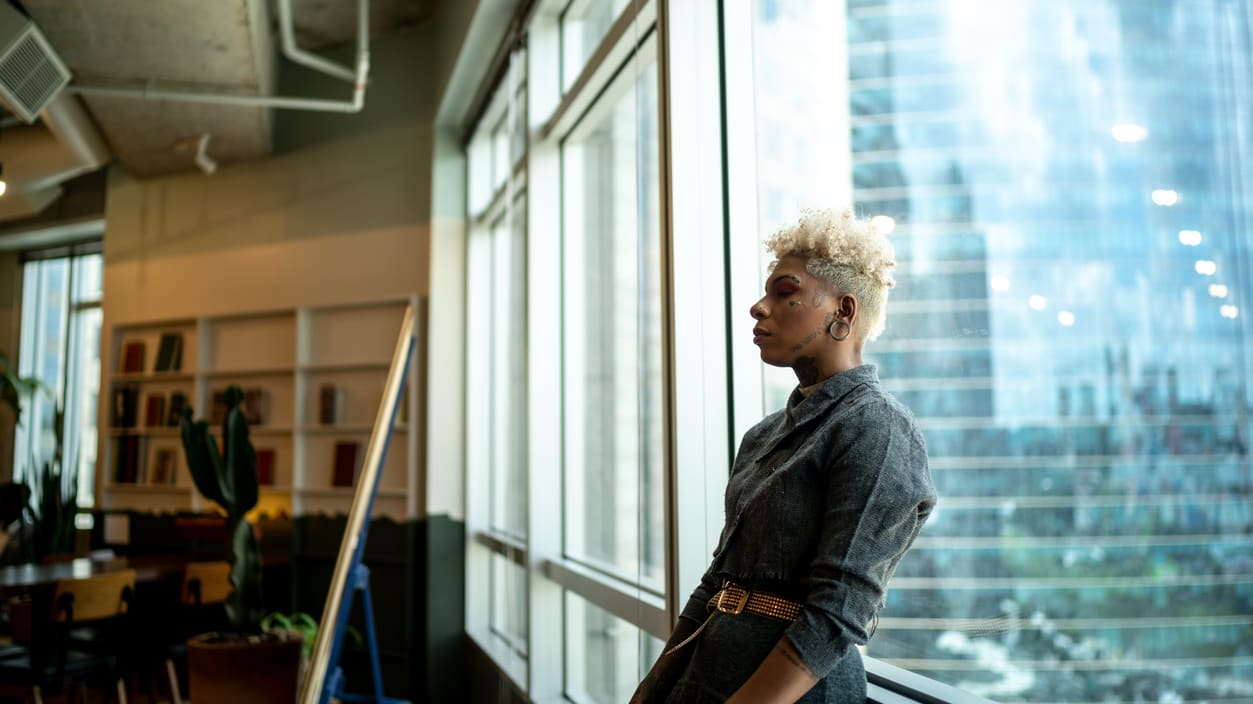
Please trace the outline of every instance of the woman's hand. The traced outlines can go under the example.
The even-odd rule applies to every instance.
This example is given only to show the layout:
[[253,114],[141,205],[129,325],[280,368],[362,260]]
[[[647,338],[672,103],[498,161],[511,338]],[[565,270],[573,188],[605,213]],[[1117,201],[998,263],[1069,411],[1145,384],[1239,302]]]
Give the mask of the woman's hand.
[[804,695],[820,680],[805,663],[789,640],[784,636],[748,680],[727,700],[725,704],[792,704]]

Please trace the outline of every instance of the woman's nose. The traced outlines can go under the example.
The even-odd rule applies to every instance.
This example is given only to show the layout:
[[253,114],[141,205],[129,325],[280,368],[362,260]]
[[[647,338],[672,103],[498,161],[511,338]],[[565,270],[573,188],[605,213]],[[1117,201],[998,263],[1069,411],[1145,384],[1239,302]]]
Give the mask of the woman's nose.
[[764,318],[768,315],[762,300],[759,300],[750,307],[750,316],[759,320]]

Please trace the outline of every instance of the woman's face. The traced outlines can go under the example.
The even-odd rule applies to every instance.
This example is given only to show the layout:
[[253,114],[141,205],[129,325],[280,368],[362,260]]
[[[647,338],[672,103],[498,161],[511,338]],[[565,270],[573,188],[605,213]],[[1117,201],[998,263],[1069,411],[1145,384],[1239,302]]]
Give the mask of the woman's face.
[[802,359],[814,360],[828,341],[827,330],[834,320],[838,297],[833,295],[830,284],[806,271],[804,257],[788,256],[779,260],[775,268],[766,276],[765,295],[750,308],[750,315],[754,318],[753,341],[759,347],[762,360],[770,365],[793,367]]

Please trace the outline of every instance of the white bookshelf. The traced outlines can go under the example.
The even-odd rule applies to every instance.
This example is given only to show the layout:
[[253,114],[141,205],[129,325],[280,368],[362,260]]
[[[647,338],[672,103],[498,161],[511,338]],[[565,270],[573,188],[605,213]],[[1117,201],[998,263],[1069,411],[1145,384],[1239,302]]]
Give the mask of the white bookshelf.
[[[212,505],[193,488],[177,427],[169,424],[171,393],[182,393],[193,407],[196,419],[210,419],[214,395],[232,385],[262,392],[266,400],[263,422],[249,427],[254,447],[274,451],[272,483],[261,486],[258,512],[293,515],[347,513],[355,488],[332,485],[337,442],[357,442],[358,465],[364,458],[406,306],[422,311],[416,295],[332,306],[316,306],[232,315],[115,325],[111,328],[104,387],[101,396],[103,431],[100,435],[100,485],[103,508],[151,511],[202,510]],[[373,512],[402,520],[418,515],[418,479],[420,394],[413,391],[420,380],[416,353],[408,372],[403,411],[393,428]],[[182,335],[181,369],[159,372],[154,371],[161,336]],[[136,400],[136,425],[118,428],[113,411],[118,391],[131,388]],[[142,371],[122,371],[127,344],[141,342],[146,350]],[[148,426],[145,415],[149,396],[163,396],[165,423]],[[334,423],[322,422],[322,394],[325,387],[337,388]],[[174,482],[161,482],[158,455],[175,456]],[[213,435],[220,436],[220,424],[213,423]]]

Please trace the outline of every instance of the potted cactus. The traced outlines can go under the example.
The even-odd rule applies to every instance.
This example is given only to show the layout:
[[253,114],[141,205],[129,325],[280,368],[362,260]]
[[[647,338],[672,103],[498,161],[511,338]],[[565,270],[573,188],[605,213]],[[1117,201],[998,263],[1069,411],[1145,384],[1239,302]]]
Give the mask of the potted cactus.
[[250,439],[248,426],[240,406],[244,393],[234,385],[225,392],[227,411],[223,424],[221,452],[206,420],[193,421],[191,408],[184,408],[181,423],[182,442],[190,473],[200,494],[221,506],[226,522],[226,556],[233,590],[225,604],[231,631],[201,634],[188,642],[188,675],[191,701],[200,702],[229,702],[236,704],[291,702],[295,700],[302,639],[298,634],[263,630],[262,567],[256,536],[246,514],[258,503],[257,455]]

